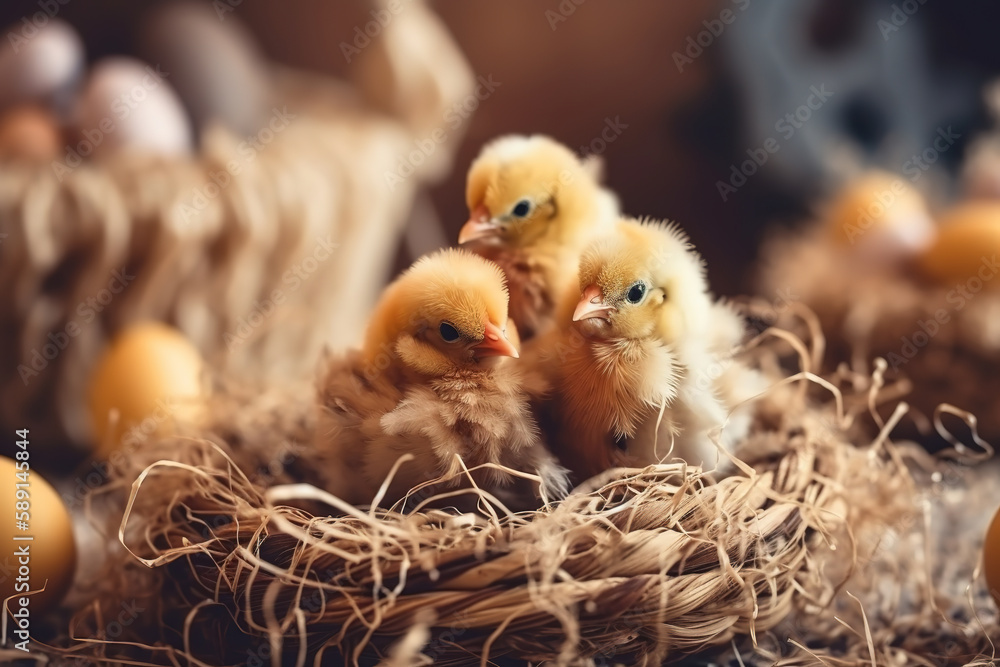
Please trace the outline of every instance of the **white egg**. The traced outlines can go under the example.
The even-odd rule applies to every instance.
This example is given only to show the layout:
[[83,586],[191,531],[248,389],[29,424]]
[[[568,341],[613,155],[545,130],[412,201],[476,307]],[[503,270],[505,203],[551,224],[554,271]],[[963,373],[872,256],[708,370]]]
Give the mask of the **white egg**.
[[212,122],[219,122],[238,133],[256,134],[266,122],[272,95],[269,67],[249,32],[232,13],[218,15],[211,5],[181,2],[166,5],[149,16],[142,33],[143,55],[152,62],[157,62],[171,72],[171,81],[181,95],[199,131]]
[[182,155],[190,152],[193,143],[191,126],[181,102],[168,82],[171,73],[131,58],[114,57],[104,59],[95,64],[78,102],[76,116],[77,140],[73,147],[79,155],[99,157],[124,150],[172,155]]
[[82,72],[84,63],[84,47],[78,35],[68,24],[56,19],[51,19],[40,27],[29,19],[10,26],[4,32],[3,43],[0,48],[0,108],[35,101],[59,103],[68,95]]

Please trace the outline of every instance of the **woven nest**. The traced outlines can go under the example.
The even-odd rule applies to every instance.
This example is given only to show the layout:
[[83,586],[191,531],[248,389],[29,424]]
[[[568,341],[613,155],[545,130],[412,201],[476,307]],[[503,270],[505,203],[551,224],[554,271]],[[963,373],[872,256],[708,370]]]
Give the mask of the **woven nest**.
[[30,429],[38,440],[86,442],[89,432],[83,397],[89,372],[110,338],[125,325],[141,320],[166,321],[181,329],[217,371],[251,377],[293,377],[306,371],[324,344],[351,345],[357,330],[342,323],[364,321],[396,255],[399,235],[420,185],[445,173],[458,140],[440,145],[406,177],[388,185],[386,179],[430,129],[441,124],[442,113],[472,90],[472,76],[460,52],[429,11],[420,2],[409,5],[358,63],[356,85],[282,69],[274,71],[275,95],[254,143],[219,126],[205,131],[197,156],[185,159],[119,154],[100,162],[89,162],[58,176],[49,165],[9,162],[0,164],[0,227],[3,257],[0,279],[6,290],[0,309],[0,423]]
[[[848,442],[843,429],[866,410],[849,410],[837,383],[804,371],[777,384],[758,406],[757,423],[726,477],[670,463],[641,470],[610,470],[556,505],[513,516],[483,495],[479,515],[433,510],[406,515],[353,507],[309,484],[312,413],[306,390],[216,395],[215,423],[196,436],[150,443],[117,472],[119,483],[96,492],[94,502],[114,505],[113,523],[122,545],[69,626],[72,639],[54,640],[51,655],[133,664],[386,664],[656,664],[696,652],[722,659],[740,652],[743,664],[810,664],[835,655],[829,664],[986,664],[1000,623],[982,583],[972,577],[984,528],[988,514],[972,505],[1000,502],[995,484],[980,484],[979,496],[967,496],[971,477],[964,465],[934,460],[917,447],[893,443],[885,437],[903,411],[869,444]],[[145,611],[110,637],[107,621],[128,603]],[[959,523],[945,513],[960,501],[973,520]],[[876,376],[861,404],[874,404],[883,381]],[[820,403],[807,397],[816,386],[830,399]]]
[[826,338],[828,364],[848,363],[853,370],[865,376],[871,372],[873,358],[886,359],[888,380],[907,380],[906,400],[912,405],[908,434],[927,440],[932,437],[935,411],[940,404],[952,404],[977,415],[981,435],[992,442],[1000,441],[1000,412],[996,408],[1000,384],[1000,291],[993,285],[963,294],[954,285],[942,286],[929,284],[904,268],[874,272],[853,265],[845,250],[830,242],[820,229],[797,234],[788,233],[771,238],[762,249],[759,293],[773,296],[776,306],[770,313],[786,325],[794,320],[777,311],[792,312],[784,307],[789,301],[804,305],[815,313]]

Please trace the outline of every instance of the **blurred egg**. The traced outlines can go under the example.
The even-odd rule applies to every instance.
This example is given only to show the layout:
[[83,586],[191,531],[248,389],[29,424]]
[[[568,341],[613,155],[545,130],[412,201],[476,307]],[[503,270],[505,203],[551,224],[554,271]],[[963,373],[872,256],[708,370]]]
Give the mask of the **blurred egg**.
[[1000,510],[994,517],[987,531],[984,546],[984,564],[985,576],[988,588],[996,602],[1000,606]]
[[264,126],[272,95],[269,67],[248,30],[230,13],[221,18],[211,4],[169,3],[150,14],[143,30],[143,54],[152,62],[160,63],[181,95],[199,131],[212,121],[220,122],[237,133],[255,134]]
[[189,121],[179,100],[165,77],[165,73],[140,61],[123,57],[102,59],[93,67],[77,105],[76,120],[78,135],[74,150],[85,158],[89,155],[102,156],[121,150],[131,150],[171,155],[188,154],[192,146],[192,134]]
[[[8,603],[11,610],[20,609],[19,598],[24,591],[16,589],[21,565],[27,566],[29,590],[38,590],[45,584],[45,591],[29,598],[28,609],[35,615],[57,606],[73,581],[77,555],[70,515],[57,491],[32,468],[31,464],[39,454],[32,451],[30,441],[26,449],[29,457],[27,475],[16,467],[19,462],[0,456],[0,483],[6,488],[0,495],[0,535],[10,567],[8,576],[0,578],[0,595],[4,598],[13,595],[19,595]],[[27,510],[20,509],[16,503],[26,501],[16,498],[16,484],[28,483],[24,489],[27,493]],[[28,530],[16,529],[15,517],[20,520],[22,511],[27,511]],[[28,548],[28,563],[22,563],[14,552],[26,544]],[[19,537],[32,536],[30,541],[14,541]]]
[[962,203],[944,214],[939,221],[940,226],[936,240],[921,256],[919,266],[928,277],[936,281],[947,284],[977,280],[995,289],[1000,287],[1000,279],[995,276],[997,270],[995,264],[1000,252],[1000,200],[980,200]]
[[59,152],[62,140],[57,122],[52,114],[42,109],[28,106],[15,108],[0,116],[0,159],[17,159],[40,162],[47,162],[56,158]]
[[28,16],[22,22],[8,27],[0,51],[0,108],[33,101],[42,101],[54,103],[58,106],[67,99],[84,68],[84,48],[79,36],[69,25],[57,19],[50,19],[40,27]]
[[892,262],[918,253],[934,239],[935,227],[923,197],[901,177],[885,172],[875,171],[865,175],[844,187],[831,203],[827,218],[832,238],[866,261]]
[[89,383],[89,407],[95,439],[97,456],[105,458],[120,446],[133,447],[149,437],[169,434],[176,422],[196,422],[201,416],[204,405],[203,362],[198,350],[177,330],[159,323],[149,322],[132,325],[118,334],[96,366]]

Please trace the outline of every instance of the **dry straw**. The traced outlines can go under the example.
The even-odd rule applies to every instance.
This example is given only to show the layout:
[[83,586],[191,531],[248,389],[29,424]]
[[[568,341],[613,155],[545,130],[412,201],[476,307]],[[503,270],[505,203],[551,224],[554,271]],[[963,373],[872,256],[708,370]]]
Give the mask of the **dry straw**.
[[[1000,392],[1000,373],[996,372],[1000,354],[1000,290],[976,276],[980,267],[970,267],[969,285],[931,285],[904,269],[874,272],[853,266],[846,250],[831,242],[824,230],[816,228],[801,233],[777,235],[765,244],[761,264],[759,294],[782,294],[815,311],[829,344],[831,363],[848,362],[854,370],[867,376],[874,358],[886,359],[890,377],[907,379],[912,390],[906,397],[913,407],[906,420],[911,423],[908,435],[932,436],[934,410],[941,403],[952,403],[979,416],[982,434],[992,440],[1000,439],[1000,411],[996,411],[996,397]],[[1000,275],[987,281],[1000,281]]]
[[[319,481],[309,462],[310,400],[290,392],[266,392],[256,397],[219,392],[214,421],[201,435],[150,444],[104,493],[117,499],[118,537],[125,548],[111,564],[98,595],[76,614],[69,641],[57,655],[93,656],[135,664],[385,664],[659,664],[694,652],[737,653],[743,664],[989,664],[999,627],[996,611],[973,572],[978,555],[976,519],[990,502],[1000,502],[991,484],[979,483],[961,463],[934,459],[912,445],[892,443],[886,436],[906,410],[900,406],[872,443],[851,443],[843,433],[873,410],[886,388],[880,367],[866,385],[859,377],[818,377],[811,369],[817,351],[778,331],[745,353],[772,374],[788,359],[801,358],[802,369],[779,382],[760,401],[756,426],[723,475],[667,463],[642,470],[612,470],[560,503],[515,516],[479,490],[481,514],[456,515],[437,509],[407,515],[353,507],[303,481]],[[148,611],[119,638],[98,630],[124,599],[141,600]],[[275,469],[273,453],[283,446],[297,453]],[[989,450],[961,453],[967,463],[988,456]],[[939,544],[949,530],[958,532],[950,545]]]

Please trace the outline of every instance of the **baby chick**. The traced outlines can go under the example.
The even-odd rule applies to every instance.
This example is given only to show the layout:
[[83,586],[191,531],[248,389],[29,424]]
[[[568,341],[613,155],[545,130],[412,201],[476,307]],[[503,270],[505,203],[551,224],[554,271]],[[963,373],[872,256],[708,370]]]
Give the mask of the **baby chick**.
[[469,482],[463,469],[492,463],[541,477],[541,486],[500,469],[486,467],[471,473],[475,483],[515,510],[539,507],[538,496],[556,500],[567,492],[566,473],[544,447],[529,407],[521,371],[507,358],[520,356],[507,334],[507,293],[502,272],[491,262],[462,250],[442,250],[419,261],[386,289],[370,321],[362,350],[331,361],[318,387],[321,413],[317,448],[341,476],[330,483],[334,491],[354,504],[369,504],[401,456],[408,454],[414,459],[400,463],[383,502],[388,506],[405,496],[417,484],[440,477],[444,480],[434,486],[434,493]]
[[556,302],[567,287],[575,283],[575,273],[581,250],[597,233],[610,231],[618,211],[617,198],[599,185],[595,171],[596,160],[580,161],[572,151],[548,137],[537,135],[528,137],[513,135],[500,138],[486,145],[468,173],[466,197],[471,216],[460,231],[458,243],[499,264],[505,272],[510,290],[510,311],[523,339],[528,340],[551,323]]
[[[756,374],[728,357],[743,335],[743,324],[735,312],[710,297],[702,261],[677,227],[653,221],[621,219],[614,234],[596,241],[583,252],[579,269],[579,286],[562,308],[558,329],[539,340],[537,353],[556,382],[551,412],[559,456],[583,479],[615,466],[642,466],[678,458],[696,466],[713,467],[720,453],[710,438],[710,430],[723,425],[734,405],[757,392]],[[729,422],[723,432],[723,444],[744,434],[749,417]]]

